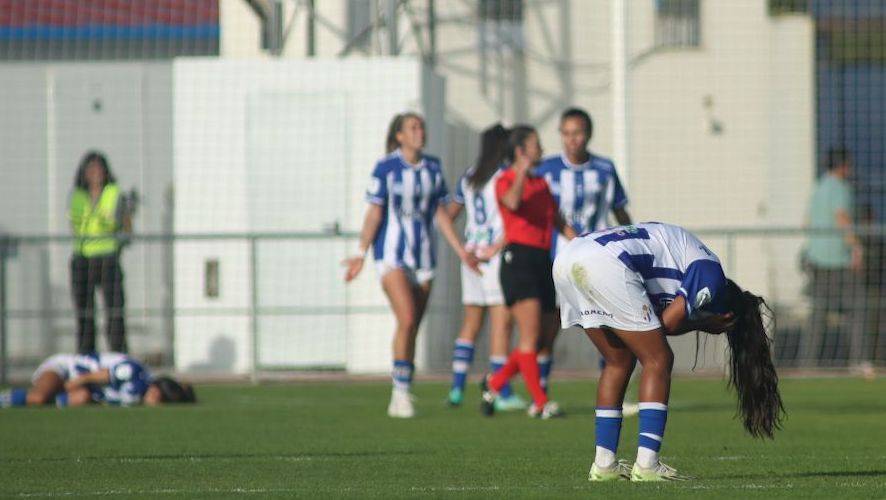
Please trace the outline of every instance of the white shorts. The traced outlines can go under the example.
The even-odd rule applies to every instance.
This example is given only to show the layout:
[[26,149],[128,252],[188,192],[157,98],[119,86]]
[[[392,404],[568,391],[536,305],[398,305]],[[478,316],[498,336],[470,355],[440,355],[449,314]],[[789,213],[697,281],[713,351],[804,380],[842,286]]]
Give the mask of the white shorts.
[[36,382],[39,377],[44,373],[49,372],[53,372],[59,375],[62,380],[67,380],[71,369],[75,362],[75,354],[55,354],[42,362],[38,367],[32,377],[32,382]]
[[462,304],[467,305],[488,306],[501,305],[505,303],[499,276],[501,259],[498,253],[490,261],[479,265],[483,275],[479,275],[462,263],[461,270]]
[[561,301],[561,321],[563,329],[577,324],[584,328],[608,327],[628,331],[647,331],[659,328],[661,324],[647,295],[642,277],[637,273],[629,269],[617,258],[592,239],[583,238],[574,240],[565,246],[558,254],[553,267],[555,286]]
[[398,266],[382,260],[376,260],[375,262],[378,279],[381,280],[388,273],[394,270],[399,269],[403,270],[410,282],[416,285],[422,285],[433,280],[435,273],[433,269],[414,269],[403,266]]

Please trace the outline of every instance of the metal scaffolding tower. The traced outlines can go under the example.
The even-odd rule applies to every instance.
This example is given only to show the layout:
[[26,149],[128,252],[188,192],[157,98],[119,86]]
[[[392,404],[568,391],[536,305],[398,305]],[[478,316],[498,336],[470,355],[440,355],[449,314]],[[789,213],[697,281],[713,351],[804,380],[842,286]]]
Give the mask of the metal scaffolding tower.
[[[356,55],[372,56],[415,55],[443,74],[456,74],[476,80],[478,90],[503,119],[541,123],[557,115],[564,102],[571,102],[578,91],[585,94],[609,91],[609,65],[605,63],[577,61],[572,49],[571,12],[574,2],[563,0],[339,0],[346,11],[346,25],[339,19],[331,19],[324,15],[315,0],[245,0],[262,22],[262,47],[270,54],[281,55],[291,36],[305,36],[303,56],[312,57],[318,54],[317,33],[331,34],[339,42],[334,53],[341,58]],[[475,26],[475,38],[447,44],[438,43],[439,32],[452,25]],[[536,86],[528,77],[527,68],[530,63],[556,77],[557,88]],[[541,35],[533,45],[525,42],[524,31],[528,22]],[[577,86],[574,75],[576,68],[599,76]],[[529,109],[530,98],[534,103],[533,110]]]

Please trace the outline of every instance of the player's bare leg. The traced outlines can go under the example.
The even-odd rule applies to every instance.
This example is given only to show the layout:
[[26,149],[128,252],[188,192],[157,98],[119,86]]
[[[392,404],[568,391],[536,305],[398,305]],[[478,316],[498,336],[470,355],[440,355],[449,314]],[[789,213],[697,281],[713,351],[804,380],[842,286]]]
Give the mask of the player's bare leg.
[[674,357],[663,331],[659,329],[642,332],[612,330],[637,358],[643,368],[640,381],[639,394],[639,432],[637,457],[631,473],[631,481],[642,481],[684,480],[688,478],[679,474],[672,468],[660,462],[659,453],[663,438],[667,418],[670,387]]
[[597,390],[597,407],[621,407],[625,397],[625,393],[632,373],[636,364],[636,357],[614,333],[598,328],[585,329],[586,334],[596,347],[606,362],[601,374]]
[[639,401],[644,402],[655,402],[667,404],[669,395],[674,356],[664,334],[660,329],[644,332],[633,332],[613,329],[612,331],[627,347],[636,357],[643,368],[639,386]]
[[538,344],[538,351],[537,358],[539,366],[541,385],[547,394],[549,379],[553,364],[553,358],[554,344],[559,333],[560,329],[560,313],[559,308],[552,312],[543,314],[542,321],[542,326],[541,335]]
[[507,307],[503,305],[488,306],[490,321],[490,353],[493,355],[499,355],[505,357],[510,349],[511,338],[513,327],[511,315]]
[[391,402],[388,408],[388,414],[393,417],[409,418],[415,415],[410,392],[411,383],[414,367],[415,338],[422,313],[423,314],[430,288],[429,283],[425,289],[415,286],[402,268],[387,272],[382,279],[382,286],[389,301],[396,320],[395,334],[392,347],[393,351],[394,364],[392,377],[394,386]]
[[91,393],[87,387],[79,387],[67,392],[67,402],[68,406],[84,406],[92,403]]
[[27,394],[27,405],[32,406],[46,405],[55,402],[56,395],[64,391],[64,381],[60,375],[52,371],[45,371],[34,381]]
[[464,305],[464,314],[462,326],[459,332],[458,339],[474,343],[482,327],[483,321],[485,317],[485,307],[476,305]]

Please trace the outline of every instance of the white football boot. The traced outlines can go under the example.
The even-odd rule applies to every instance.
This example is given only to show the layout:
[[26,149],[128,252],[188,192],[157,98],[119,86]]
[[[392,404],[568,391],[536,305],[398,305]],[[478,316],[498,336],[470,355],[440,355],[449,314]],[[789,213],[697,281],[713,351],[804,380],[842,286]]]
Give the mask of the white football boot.
[[393,390],[389,406],[387,411],[389,417],[396,418],[413,418],[415,415],[415,411],[413,402],[414,396],[407,391],[399,390]]

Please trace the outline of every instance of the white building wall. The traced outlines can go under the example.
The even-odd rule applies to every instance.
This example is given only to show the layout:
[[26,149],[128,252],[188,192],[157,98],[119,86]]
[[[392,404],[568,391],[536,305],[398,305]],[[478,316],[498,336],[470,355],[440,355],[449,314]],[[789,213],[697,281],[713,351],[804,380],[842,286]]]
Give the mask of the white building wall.
[[[635,220],[663,220],[695,228],[801,225],[814,171],[814,26],[808,15],[769,16],[766,1],[732,2],[709,0],[701,2],[701,46],[678,49],[655,49],[655,2],[628,2],[629,70],[630,101],[628,143],[632,165],[616,165],[629,187],[630,210]],[[547,153],[559,151],[558,115],[566,106],[577,105],[591,112],[596,125],[591,148],[600,155],[613,154],[610,8],[611,2],[576,0],[557,2],[526,2],[523,27],[525,74],[512,53],[480,57],[476,6],[474,2],[437,1],[437,73],[445,77],[449,172],[464,170],[476,153],[476,134],[494,121],[528,121],[539,129]],[[728,245],[725,239],[715,238],[710,243],[719,253],[734,252],[726,258],[729,270],[744,286],[776,300],[783,298],[797,304],[802,280],[793,261],[801,243],[797,238],[768,243],[743,239]],[[318,1],[317,57],[336,57],[345,45],[346,1]],[[564,341],[565,365],[583,366],[590,350],[582,339]],[[303,12],[284,51],[284,57],[299,58],[305,55]],[[419,53],[405,17],[400,19],[402,54]],[[257,35],[243,31],[240,43],[258,43]],[[451,335],[434,340],[435,350],[447,348]],[[351,58],[367,57],[356,52]]]
[[[430,154],[440,154],[445,139],[440,114],[432,111],[443,106],[442,83],[413,59],[363,60],[241,60],[181,59],[174,62],[176,231],[182,233],[323,231],[337,221],[344,231],[359,231],[365,208],[365,189],[374,163],[383,155],[387,123],[395,113],[411,108],[429,116]],[[343,366],[352,372],[383,372],[389,370],[393,323],[370,260],[357,282],[345,287],[339,262],[353,251],[357,242],[338,239],[304,241],[258,241],[256,258],[258,307],[282,312],[261,314],[254,330],[250,310],[252,306],[251,249],[247,243],[236,241],[177,242],[176,247],[176,367],[181,370],[249,372],[256,361],[260,368]],[[220,294],[216,299],[204,295],[204,270],[207,259],[220,262]],[[424,367],[426,349],[420,346],[417,366]],[[343,316],[339,309],[352,308]]]
[[[122,190],[137,189],[142,200],[133,222],[136,232],[157,233],[170,230],[171,198],[171,69],[168,63],[16,63],[0,65],[0,129],[5,140],[0,141],[0,157],[4,158],[0,188],[0,232],[31,235],[68,235],[72,233],[67,216],[68,204],[78,163],[87,150],[104,151]],[[37,360],[56,351],[72,352],[76,346],[69,268],[71,246],[69,242],[23,244],[8,262],[9,309],[16,312],[8,319],[10,358],[17,360]],[[127,319],[128,341],[132,352],[156,362],[166,362],[172,331],[160,315],[169,304],[166,270],[169,246],[159,242],[134,244],[123,251],[127,308],[148,314],[130,314]],[[99,326],[98,348],[105,346],[102,300],[98,300]]]

